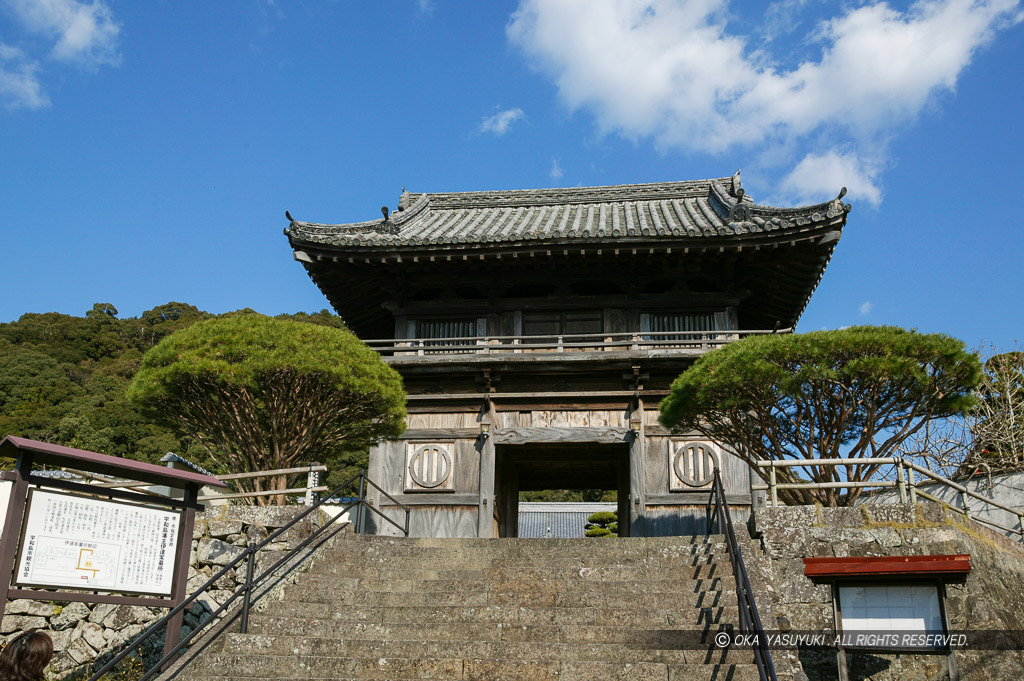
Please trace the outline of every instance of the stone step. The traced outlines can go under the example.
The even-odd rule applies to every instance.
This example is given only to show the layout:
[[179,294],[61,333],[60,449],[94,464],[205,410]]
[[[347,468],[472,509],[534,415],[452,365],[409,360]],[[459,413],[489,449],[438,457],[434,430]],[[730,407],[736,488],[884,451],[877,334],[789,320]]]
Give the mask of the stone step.
[[407,658],[431,658],[440,657],[508,659],[530,659],[547,661],[580,660],[627,662],[659,662],[669,664],[754,664],[753,653],[749,650],[716,648],[713,644],[713,632],[696,632],[665,632],[659,639],[652,638],[646,643],[561,643],[530,641],[460,641],[382,640],[367,638],[329,639],[306,637],[229,634],[223,649],[235,655],[308,656],[374,658],[388,657]]
[[335,620],[284,617],[278,618],[252,618],[249,628],[249,634],[285,636],[302,636],[327,639],[368,638],[375,640],[492,641],[524,641],[558,643],[615,643],[645,645],[661,644],[666,637],[687,637],[693,632],[713,633],[723,629],[735,629],[734,623],[736,616],[734,609],[709,608],[701,610],[695,620],[688,622],[679,619],[672,624],[661,624],[628,628],[616,625],[586,625],[566,626],[559,624],[533,624],[490,622],[451,622],[435,625],[426,630],[421,623],[344,622]]
[[366,535],[353,533],[344,535],[343,541],[373,545],[408,546],[426,548],[435,547],[473,549],[492,549],[496,547],[507,547],[533,549],[539,547],[549,547],[563,550],[576,548],[591,551],[604,545],[615,545],[620,548],[653,547],[688,545],[726,542],[723,534],[701,535],[686,535],[670,537],[623,537],[603,539],[587,538],[465,538],[396,537],[379,535]]
[[299,576],[289,592],[314,594],[319,591],[328,594],[338,590],[356,590],[404,593],[413,592],[465,592],[497,590],[531,592],[576,591],[602,591],[608,593],[693,592],[735,588],[735,581],[730,575],[725,578],[690,578],[691,571],[672,571],[644,576],[613,572],[593,573],[582,576],[577,573],[532,573],[527,571],[521,576],[497,578],[455,579],[425,579],[405,578],[401,576],[364,578],[326,573],[309,573]]
[[[250,623],[259,626],[264,623],[288,619],[293,622],[291,631],[268,631],[264,633],[296,633],[296,627],[326,625],[317,631],[329,631],[356,622],[379,623],[409,623],[428,624],[432,627],[454,623],[501,623],[512,625],[552,624],[578,626],[613,626],[653,628],[675,624],[695,624],[711,612],[718,621],[724,613],[726,623],[736,616],[734,595],[732,604],[726,603],[726,597],[707,602],[698,607],[637,609],[629,607],[525,607],[490,605],[476,607],[468,606],[433,606],[328,605],[324,604],[282,603],[265,613],[252,613]],[[331,634],[316,633],[317,637]]]
[[188,675],[190,679],[236,678],[297,679],[321,678],[326,679],[458,679],[465,681],[596,681],[628,679],[632,681],[689,681],[727,678],[731,681],[754,681],[759,678],[755,664],[706,665],[702,664],[669,664],[653,662],[573,661],[553,661],[522,659],[398,658],[381,657],[374,659],[314,656],[256,656],[219,654],[205,656],[192,665]]
[[[420,540],[389,540],[394,543],[381,542],[375,543],[365,540],[343,540],[328,548],[324,554],[332,560],[348,560],[360,557],[393,560],[405,557],[430,557],[465,562],[476,560],[521,560],[525,558],[592,561],[599,564],[605,564],[620,560],[626,561],[641,558],[670,558],[712,553],[726,553],[725,542],[668,542],[651,543],[653,539],[631,540],[627,538],[596,543],[591,540],[559,547],[554,541],[567,541],[574,542],[579,540],[555,540],[527,546],[503,543],[514,540],[429,540],[433,542],[451,542],[438,545],[424,545],[413,543]],[[497,543],[481,545],[460,543],[480,541]]]
[[500,588],[496,585],[482,585],[468,586],[461,590],[429,590],[429,585],[421,589],[384,590],[368,589],[356,584],[351,588],[323,587],[318,584],[299,583],[291,586],[281,600],[265,607],[275,614],[283,614],[282,605],[298,604],[313,606],[308,612],[318,612],[334,605],[432,606],[459,605],[477,607],[489,605],[515,605],[525,607],[630,607],[635,609],[665,607],[685,608],[706,606],[710,604],[734,605],[736,601],[734,589],[711,589],[698,592],[684,590],[688,583],[666,581],[657,583],[609,582],[606,589],[577,587],[560,589],[548,588],[534,590],[524,589],[515,590]]

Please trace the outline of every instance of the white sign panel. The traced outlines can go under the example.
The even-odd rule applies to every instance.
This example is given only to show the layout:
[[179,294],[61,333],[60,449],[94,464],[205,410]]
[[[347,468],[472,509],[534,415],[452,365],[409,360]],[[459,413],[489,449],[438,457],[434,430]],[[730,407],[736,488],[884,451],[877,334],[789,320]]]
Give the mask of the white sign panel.
[[33,489],[30,493],[15,581],[18,586],[61,587],[167,596],[171,595],[177,551],[177,541],[180,513],[119,502]]
[[934,584],[918,586],[905,585],[840,587],[840,603],[843,631],[874,632],[942,633],[944,629],[937,588]]
[[4,480],[0,480],[0,533],[3,532],[8,508],[9,500],[13,484],[11,481]]

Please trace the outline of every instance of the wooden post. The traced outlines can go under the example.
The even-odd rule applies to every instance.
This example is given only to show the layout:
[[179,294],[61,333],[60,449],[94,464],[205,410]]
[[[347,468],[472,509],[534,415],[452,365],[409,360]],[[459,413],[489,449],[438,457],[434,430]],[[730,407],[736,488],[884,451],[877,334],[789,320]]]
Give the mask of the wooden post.
[[770,503],[773,508],[778,506],[778,498],[776,485],[777,483],[776,472],[774,464],[774,459],[770,463],[770,477],[769,481],[770,495]]
[[966,518],[970,519],[971,515],[969,505],[969,497],[966,492],[961,492],[960,495],[963,508],[963,513]]
[[319,473],[312,470],[312,468],[321,465],[318,463],[313,463],[309,465],[311,470],[307,473],[307,477],[305,497],[305,504],[307,507],[313,505],[313,489],[318,486],[319,478]]
[[915,476],[915,472],[912,466],[907,465],[908,484],[910,496],[910,502],[916,506],[917,502],[917,494]]
[[[480,458],[479,471],[479,493],[477,538],[494,538],[494,526],[493,519],[495,512],[493,505],[495,501],[495,477],[496,473],[495,458],[495,447],[492,433],[488,434],[481,433],[478,446]],[[486,412],[482,416],[491,424],[492,432],[497,421],[495,417],[493,404],[489,400],[485,406]]]
[[12,484],[3,533],[0,537],[0,584],[2,591],[0,602],[0,623],[2,621],[6,606],[7,597],[16,567],[17,545],[20,538],[26,501],[28,493],[28,480],[32,464],[32,453],[20,450],[15,468],[7,478],[12,481]]
[[[179,528],[178,541],[179,562],[174,579],[171,608],[176,607],[186,598],[186,591],[196,508],[198,496],[198,489],[196,485],[190,485],[185,488],[183,500],[186,505]],[[165,637],[164,654],[166,656],[180,642],[184,611],[180,611],[168,621]]]
[[905,478],[902,458],[896,461],[897,473],[897,483],[899,491],[900,503],[905,505],[908,501],[907,494],[907,490],[905,486]]
[[1018,518],[1019,532],[1022,542],[1024,542],[1024,514],[1018,514]]

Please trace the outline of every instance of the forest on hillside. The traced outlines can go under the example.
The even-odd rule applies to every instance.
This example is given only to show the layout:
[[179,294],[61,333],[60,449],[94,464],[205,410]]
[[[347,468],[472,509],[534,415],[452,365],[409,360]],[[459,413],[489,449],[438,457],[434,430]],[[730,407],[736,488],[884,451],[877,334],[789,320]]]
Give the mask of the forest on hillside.
[[[139,367],[143,354],[166,336],[201,320],[216,317],[187,303],[169,302],[146,311],[138,317],[119,318],[117,309],[111,303],[97,303],[82,317],[57,313],[28,313],[11,323],[0,323],[0,437],[14,435],[154,463],[169,451],[180,455],[217,474],[229,472],[186,434],[146,420],[126,398],[128,384]],[[327,484],[340,483],[366,465],[366,451],[356,452],[325,452],[321,461],[331,469]],[[344,328],[341,318],[325,310],[314,314],[299,313],[278,316],[282,318]],[[243,309],[226,315],[253,312]]]

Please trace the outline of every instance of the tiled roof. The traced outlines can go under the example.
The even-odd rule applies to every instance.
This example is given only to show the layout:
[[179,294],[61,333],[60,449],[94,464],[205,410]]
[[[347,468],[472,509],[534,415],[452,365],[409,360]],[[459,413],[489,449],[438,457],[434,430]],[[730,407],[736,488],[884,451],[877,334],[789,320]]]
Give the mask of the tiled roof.
[[599,511],[615,512],[617,508],[616,503],[592,503],[570,502],[549,503],[535,502],[519,502],[518,534],[519,538],[566,538],[583,537],[587,520],[590,515]]
[[680,239],[731,236],[793,229],[826,224],[843,217],[851,208],[841,200],[845,190],[834,200],[803,208],[780,208],[758,205],[745,195],[737,175],[720,179],[597,187],[479,192],[402,194],[397,211],[386,218],[357,223],[331,225],[292,220],[285,232],[294,242],[340,248],[428,246],[441,247],[464,244],[490,244],[544,241],[608,242],[623,239]]

